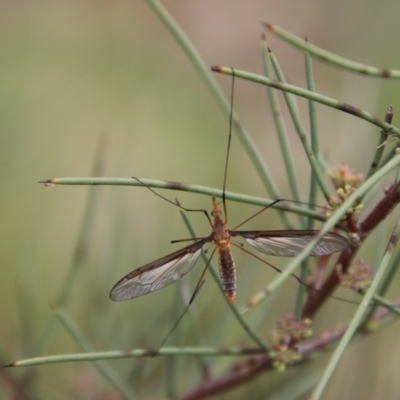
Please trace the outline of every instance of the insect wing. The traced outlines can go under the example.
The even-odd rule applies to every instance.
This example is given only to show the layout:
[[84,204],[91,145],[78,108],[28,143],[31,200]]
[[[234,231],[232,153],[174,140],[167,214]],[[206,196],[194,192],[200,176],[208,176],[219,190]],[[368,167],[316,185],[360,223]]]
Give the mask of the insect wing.
[[[258,250],[266,254],[276,256],[292,257],[298,255],[304,248],[311,241],[318,235],[319,231],[315,230],[285,230],[281,231],[236,231],[232,232],[232,236],[241,236],[252,246]],[[349,243],[345,238],[340,235],[331,232],[324,235],[313,250],[310,255],[315,256],[329,255],[343,250],[348,247]]]
[[202,240],[150,263],[131,272],[115,284],[111,291],[110,296],[111,300],[116,301],[123,301],[132,299],[160,289],[178,280],[190,271],[195,264],[200,254],[202,247],[207,240]]

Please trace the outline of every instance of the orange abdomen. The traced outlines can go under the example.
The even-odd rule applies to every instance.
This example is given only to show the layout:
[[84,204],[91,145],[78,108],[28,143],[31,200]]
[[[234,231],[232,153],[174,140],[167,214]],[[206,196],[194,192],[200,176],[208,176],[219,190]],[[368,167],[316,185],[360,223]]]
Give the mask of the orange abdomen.
[[220,275],[225,296],[230,304],[234,303],[236,298],[236,272],[235,263],[233,258],[232,253],[229,247],[223,248],[218,247],[219,259],[220,271]]

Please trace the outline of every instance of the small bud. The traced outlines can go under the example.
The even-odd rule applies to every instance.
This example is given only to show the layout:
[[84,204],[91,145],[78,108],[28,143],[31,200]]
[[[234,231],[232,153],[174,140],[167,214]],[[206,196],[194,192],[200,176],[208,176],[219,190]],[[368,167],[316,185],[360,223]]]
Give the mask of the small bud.
[[328,174],[332,180],[334,185],[337,189],[340,188],[344,188],[346,185],[350,185],[352,187],[358,187],[363,181],[363,175],[356,172],[345,163],[341,163],[329,171],[328,170]]
[[[355,192],[355,188],[354,187],[347,184],[343,187],[338,187],[337,192],[338,196],[332,196],[330,199],[330,206],[332,210],[331,210],[329,211],[330,215],[327,212],[327,216],[331,216],[333,210],[335,210],[350,196]],[[351,214],[354,218],[358,216],[358,215],[364,207],[364,205],[362,204],[357,204],[352,207],[350,207],[347,211],[347,215]]]
[[286,365],[293,364],[301,360],[301,356],[298,352],[297,345],[299,342],[312,335],[312,331],[310,328],[311,320],[307,319],[302,320],[298,320],[292,315],[284,315],[277,323],[277,327],[271,334],[272,338],[273,348],[274,350],[269,353],[269,355],[273,361],[274,368],[281,372],[285,371]]
[[337,265],[336,269],[341,282],[341,286],[352,289],[356,291],[363,290],[367,289],[371,284],[372,270],[371,266],[361,259],[360,258],[357,262],[350,266],[344,274],[343,272],[341,264]]

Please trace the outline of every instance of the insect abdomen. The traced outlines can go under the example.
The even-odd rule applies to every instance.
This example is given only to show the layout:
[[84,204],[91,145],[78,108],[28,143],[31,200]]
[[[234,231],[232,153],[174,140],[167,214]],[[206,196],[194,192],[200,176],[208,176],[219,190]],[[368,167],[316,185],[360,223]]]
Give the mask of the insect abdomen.
[[235,263],[231,251],[229,247],[225,248],[219,248],[218,249],[219,255],[220,275],[225,295],[229,303],[234,303],[236,298],[236,272]]

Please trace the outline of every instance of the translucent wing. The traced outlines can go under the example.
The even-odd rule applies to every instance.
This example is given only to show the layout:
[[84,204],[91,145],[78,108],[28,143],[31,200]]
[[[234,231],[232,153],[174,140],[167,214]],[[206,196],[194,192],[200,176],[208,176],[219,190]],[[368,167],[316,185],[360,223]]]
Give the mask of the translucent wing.
[[[311,241],[318,235],[319,231],[315,230],[284,230],[280,231],[233,231],[231,236],[242,236],[247,242],[258,250],[269,255],[290,257],[295,256],[301,252],[307,244]],[[343,250],[348,247],[349,243],[345,238],[340,235],[333,233],[328,233],[321,238],[318,244],[309,255],[316,256],[328,255]]]
[[192,244],[186,247],[152,262],[133,271],[116,283],[112,289],[110,295],[111,300],[116,301],[123,301],[138,297],[160,289],[178,280],[190,271],[195,264],[200,254],[202,246],[209,240],[205,239]]

